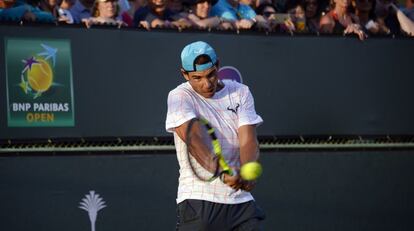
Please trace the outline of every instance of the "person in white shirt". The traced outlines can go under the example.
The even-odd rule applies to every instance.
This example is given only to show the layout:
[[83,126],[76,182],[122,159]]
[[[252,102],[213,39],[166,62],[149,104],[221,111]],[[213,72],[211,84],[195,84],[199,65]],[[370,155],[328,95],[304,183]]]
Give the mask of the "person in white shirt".
[[206,118],[215,129],[218,139],[222,145],[224,159],[236,170],[244,163],[259,160],[259,151],[256,131],[256,127],[263,122],[262,118],[256,114],[253,97],[247,86],[230,80],[218,80],[219,63],[214,49],[207,43],[199,41],[190,44],[185,47],[181,54],[182,67],[181,72],[186,81],[171,91],[168,96],[168,109],[166,121],[166,130],[173,133],[180,170],[179,183],[177,196],[178,212],[177,230],[183,231],[188,230],[261,230],[261,221],[266,217],[255,201],[250,192],[255,187],[255,182],[245,181],[237,175],[224,175],[210,182],[205,182],[198,180],[187,163],[187,148],[184,141],[187,127],[192,118]]

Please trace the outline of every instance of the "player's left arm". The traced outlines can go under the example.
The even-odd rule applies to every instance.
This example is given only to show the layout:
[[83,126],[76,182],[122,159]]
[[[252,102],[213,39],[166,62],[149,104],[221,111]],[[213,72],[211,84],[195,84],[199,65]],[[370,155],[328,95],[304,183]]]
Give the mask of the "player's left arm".
[[[238,133],[240,153],[240,166],[249,162],[257,161],[259,158],[259,144],[257,138],[256,127],[263,122],[262,118],[256,113],[255,109],[253,96],[248,88],[243,88],[241,100],[241,104],[239,110],[239,124]],[[247,181],[241,180],[241,189],[247,191],[251,191],[255,185],[255,181]]]
[[238,130],[239,137],[240,151],[240,164],[242,165],[248,162],[257,161],[259,157],[259,146],[257,138],[256,129],[256,125],[242,125]]
[[[256,161],[259,157],[259,147],[256,134],[256,125],[244,125],[238,128],[239,139],[240,149],[240,164],[242,165],[247,162]],[[224,178],[224,182],[235,190],[242,189],[246,191],[251,191],[254,187],[256,182],[252,181],[248,182],[241,179],[239,175],[231,176],[225,174]]]
[[[246,163],[254,161],[257,161],[259,157],[259,146],[256,133],[256,125],[243,125],[245,126],[241,126],[238,130],[239,134],[240,152],[240,166],[241,166]],[[250,191],[254,189],[256,182],[254,181],[249,181],[241,180],[240,183],[240,188],[246,191]]]

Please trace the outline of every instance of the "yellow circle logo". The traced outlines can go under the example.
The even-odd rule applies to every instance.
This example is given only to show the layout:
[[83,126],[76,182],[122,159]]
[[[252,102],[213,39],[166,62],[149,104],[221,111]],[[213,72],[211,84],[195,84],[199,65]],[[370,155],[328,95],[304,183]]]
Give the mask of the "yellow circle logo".
[[53,81],[53,73],[52,69],[47,61],[41,58],[36,59],[37,63],[33,64],[33,66],[27,72],[27,79],[30,86],[34,91],[39,92],[44,92],[48,90],[52,85]]

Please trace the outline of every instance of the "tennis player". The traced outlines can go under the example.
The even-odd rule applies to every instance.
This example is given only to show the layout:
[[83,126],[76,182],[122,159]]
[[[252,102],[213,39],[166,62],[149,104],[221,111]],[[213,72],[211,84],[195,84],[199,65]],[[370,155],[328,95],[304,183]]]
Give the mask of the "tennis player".
[[224,174],[220,177],[210,182],[200,181],[194,174],[188,163],[185,140],[186,129],[191,119],[201,117],[207,119],[215,130],[222,147],[224,157],[228,164],[237,170],[244,163],[257,160],[259,156],[259,151],[256,133],[256,127],[263,122],[262,118],[256,114],[253,97],[248,87],[235,81],[218,79],[219,61],[213,48],[205,42],[199,41],[185,46],[181,54],[181,72],[186,81],[171,91],[168,96],[168,109],[166,121],[166,130],[174,134],[174,139],[180,170],[179,182],[177,198],[178,210],[177,230],[183,231],[210,230],[218,231],[235,230],[246,231],[261,230],[261,222],[264,218],[264,214],[256,204],[250,192],[254,187],[254,182],[243,181],[238,175],[232,175]]

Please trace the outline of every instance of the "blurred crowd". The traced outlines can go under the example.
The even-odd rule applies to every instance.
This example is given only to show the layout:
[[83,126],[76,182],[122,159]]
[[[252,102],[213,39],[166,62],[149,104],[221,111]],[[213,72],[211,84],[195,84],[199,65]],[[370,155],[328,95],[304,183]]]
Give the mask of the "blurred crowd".
[[140,27],[150,30],[154,28],[176,28],[180,30],[189,28],[215,30],[244,30],[251,29],[272,32],[328,34],[354,34],[363,39],[370,35],[414,35],[414,0],[406,0],[400,4],[395,0],[0,0],[0,21],[14,21],[23,22],[28,21],[65,24],[83,24],[88,28],[95,25],[111,25],[119,27]]

